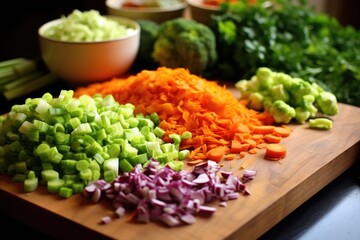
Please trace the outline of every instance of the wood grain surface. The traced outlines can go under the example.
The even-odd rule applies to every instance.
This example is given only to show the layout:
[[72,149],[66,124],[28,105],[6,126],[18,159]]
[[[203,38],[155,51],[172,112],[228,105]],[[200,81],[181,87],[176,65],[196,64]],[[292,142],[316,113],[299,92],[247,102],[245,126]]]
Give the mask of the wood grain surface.
[[216,213],[211,217],[198,217],[195,224],[171,228],[158,223],[143,224],[143,223],[128,222],[126,217],[115,219],[107,225],[100,224],[101,217],[113,214],[113,210],[108,202],[104,201],[98,204],[94,204],[80,195],[76,195],[67,200],[54,195],[48,194],[43,187],[32,193],[23,193],[21,184],[12,182],[5,176],[0,176],[0,211],[28,224],[37,229],[58,239],[122,239],[126,240],[145,239],[169,240],[176,239],[256,239],[268,230],[347,169],[352,166],[360,152],[360,108],[343,104],[339,104],[340,109],[339,114],[333,117],[333,129],[326,131],[309,129],[307,124],[301,125],[290,125],[294,130],[291,136],[283,140],[288,150],[287,157],[280,161],[270,161],[264,160],[264,149],[255,155],[248,155],[243,159],[224,162],[224,169],[231,170],[236,174],[241,175],[240,165],[249,158],[255,159],[248,168],[258,170],[256,179],[246,184],[252,193],[248,196],[241,196],[237,199],[229,201],[227,207],[220,207],[216,201],[212,205],[217,207]]

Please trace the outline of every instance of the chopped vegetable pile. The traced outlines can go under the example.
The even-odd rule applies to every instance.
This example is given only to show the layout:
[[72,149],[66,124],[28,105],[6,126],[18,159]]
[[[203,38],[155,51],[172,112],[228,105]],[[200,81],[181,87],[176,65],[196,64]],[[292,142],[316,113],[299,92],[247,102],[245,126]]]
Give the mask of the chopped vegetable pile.
[[15,182],[24,182],[24,191],[34,191],[40,183],[45,184],[49,192],[58,193],[65,197],[69,197],[74,193],[80,192],[89,182],[101,179],[111,183],[121,172],[129,172],[138,164],[145,164],[151,157],[155,158],[163,165],[167,164],[175,170],[180,170],[183,166],[183,160],[189,154],[189,150],[178,150],[183,138],[191,138],[191,133],[186,131],[180,136],[176,134],[169,135],[172,141],[166,143],[160,138],[166,133],[158,125],[159,119],[156,113],[145,115],[140,114],[134,115],[134,106],[128,103],[121,106],[111,95],[104,96],[96,95],[92,97],[84,95],[74,99],[72,90],[62,90],[57,98],[46,92],[41,98],[28,98],[24,104],[14,105],[9,113],[5,116],[0,117],[0,174],[9,174]]
[[134,31],[135,30],[110,18],[100,15],[100,12],[96,10],[82,11],[84,12],[75,9],[72,13],[67,16],[62,16],[59,24],[54,25],[52,26],[44,32],[44,35],[50,38],[58,40],[67,41],[83,42],[98,41],[111,40],[123,37]]
[[[167,141],[169,135],[175,133],[179,135],[186,131],[192,132],[192,138],[184,139],[181,143],[180,149],[191,149],[189,157],[194,161],[188,162],[194,164],[208,159],[218,162],[222,160],[225,155],[231,152],[237,154],[256,148],[270,139],[264,136],[273,132],[255,132],[256,126],[270,125],[274,122],[270,114],[262,113],[249,109],[240,103],[225,86],[221,86],[214,81],[208,81],[196,75],[190,74],[188,70],[181,68],[173,69],[161,67],[154,71],[146,70],[126,78],[116,78],[106,82],[92,84],[85,87],[78,88],[75,92],[75,96],[100,94],[104,95],[111,94],[120,103],[132,103],[135,107],[135,113],[149,114],[155,112],[159,115],[160,122],[159,126],[165,130],[164,140]],[[280,141],[282,137],[276,139]]]
[[234,86],[240,91],[242,99],[246,100],[246,106],[257,111],[267,111],[272,115],[276,123],[281,123],[288,124],[291,120],[295,120],[299,123],[303,124],[308,120],[316,117],[320,114],[329,116],[333,116],[337,114],[339,110],[336,96],[330,92],[326,91],[317,84],[315,83],[310,83],[300,78],[295,78],[285,73],[272,71],[268,68],[262,67],[257,70],[256,75],[252,76],[249,80],[245,79],[238,81]]
[[[147,223],[151,221],[156,221],[161,222],[171,227],[187,224],[193,224],[196,220],[194,215],[210,216],[216,211],[215,207],[205,205],[220,200],[219,206],[226,206],[226,202],[238,198],[240,194],[247,195],[251,194],[245,183],[253,179],[257,172],[253,170],[245,170],[241,179],[230,172],[220,171],[219,165],[212,161],[205,162],[194,167],[192,171],[175,171],[168,167],[160,167],[160,164],[155,159],[151,159],[149,163],[144,167],[137,165],[131,172],[120,175],[110,184],[100,179],[84,188],[83,195],[97,204],[103,198],[110,200],[115,210],[116,217],[123,217],[127,211],[133,211],[131,220]],[[108,224],[112,220],[112,216],[104,216],[101,220],[103,224]]]

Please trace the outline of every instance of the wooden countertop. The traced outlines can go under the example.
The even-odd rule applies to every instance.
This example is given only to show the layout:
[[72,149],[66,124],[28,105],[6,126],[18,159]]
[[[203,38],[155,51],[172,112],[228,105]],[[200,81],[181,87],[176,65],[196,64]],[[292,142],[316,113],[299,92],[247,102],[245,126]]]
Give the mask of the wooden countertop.
[[339,114],[333,117],[334,122],[332,130],[324,131],[308,129],[308,125],[290,125],[294,130],[291,136],[283,140],[288,150],[288,156],[280,162],[268,161],[263,159],[263,151],[236,161],[226,161],[224,168],[230,169],[235,173],[240,174],[240,165],[248,158],[256,158],[249,167],[258,171],[256,178],[247,185],[252,194],[248,196],[242,196],[238,199],[229,201],[227,207],[220,207],[216,201],[213,205],[217,207],[217,212],[210,218],[197,217],[197,222],[192,225],[170,228],[158,223],[151,223],[147,224],[127,222],[126,217],[117,219],[106,225],[99,224],[101,217],[111,214],[113,210],[108,202],[102,202],[96,205],[79,195],[66,199],[49,194],[43,187],[32,193],[23,193],[22,185],[11,182],[6,176],[0,176],[0,211],[28,224],[37,229],[56,238],[107,239],[157,239],[208,239],[256,239],[268,230],[351,166],[355,162],[360,151],[360,108],[344,104],[339,104],[340,108]]

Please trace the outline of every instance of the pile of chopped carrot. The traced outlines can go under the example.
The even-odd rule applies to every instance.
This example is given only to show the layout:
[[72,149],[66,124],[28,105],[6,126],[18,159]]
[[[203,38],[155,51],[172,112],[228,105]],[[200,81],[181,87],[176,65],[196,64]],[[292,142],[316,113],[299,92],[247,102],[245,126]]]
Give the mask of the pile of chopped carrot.
[[163,67],[153,70],[144,70],[134,75],[121,78],[115,78],[109,81],[89,85],[75,90],[75,96],[86,94],[92,96],[99,93],[103,95],[112,94],[119,103],[132,103],[135,107],[134,113],[150,114],[156,112],[160,119],[160,127],[166,131],[164,140],[170,142],[169,134],[174,133],[181,134],[185,131],[190,131],[193,137],[189,139],[184,139],[181,144],[181,149],[187,149],[191,150],[189,163],[196,163],[208,159],[218,162],[226,157],[226,160],[234,159],[241,153],[255,151],[250,149],[261,148],[267,142],[278,142],[289,132],[279,130],[272,126],[273,120],[270,114],[262,113],[249,109],[245,105],[240,103],[226,87],[220,85],[215,81],[210,81],[192,74],[188,70],[181,68],[172,69]]

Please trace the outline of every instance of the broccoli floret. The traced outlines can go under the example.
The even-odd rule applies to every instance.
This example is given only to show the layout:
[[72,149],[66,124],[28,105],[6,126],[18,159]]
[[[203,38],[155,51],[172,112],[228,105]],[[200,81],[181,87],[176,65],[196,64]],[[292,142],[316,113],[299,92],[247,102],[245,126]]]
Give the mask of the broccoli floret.
[[248,99],[247,107],[248,107],[255,110],[260,111],[263,109],[263,102],[264,98],[262,94],[258,92],[253,92]]
[[277,100],[283,100],[284,102],[288,102],[290,98],[288,93],[287,92],[284,88],[284,85],[280,84],[276,85],[275,85],[270,88],[270,92],[272,97],[274,101]]
[[277,123],[281,123],[288,124],[296,115],[295,109],[283,101],[281,100],[276,100],[272,105],[270,109],[270,113],[273,117],[275,122]]
[[310,112],[306,110],[301,107],[296,107],[295,110],[296,114],[295,117],[296,121],[300,123],[300,124],[304,124],[310,117]]
[[314,104],[315,104],[315,98],[314,96],[309,94],[310,95],[306,95],[302,96],[301,101],[299,104],[299,106],[310,113],[310,117],[315,117],[318,111]]
[[338,106],[337,99],[335,95],[329,92],[325,91],[324,91],[320,93],[319,94],[316,99],[316,104],[318,105],[320,112],[330,116],[336,115],[338,112]]
[[272,87],[273,83],[272,75],[272,71],[268,68],[264,67],[259,67],[256,73],[256,76],[258,80],[260,85],[260,89],[262,89],[266,90]]
[[196,74],[202,74],[204,70],[213,65],[217,61],[216,39],[212,30],[207,26],[194,20],[183,18],[178,18],[169,20],[161,24],[159,30],[158,37],[154,45],[154,49],[152,56],[156,62],[163,66],[174,68],[181,67],[189,69],[190,72]]

